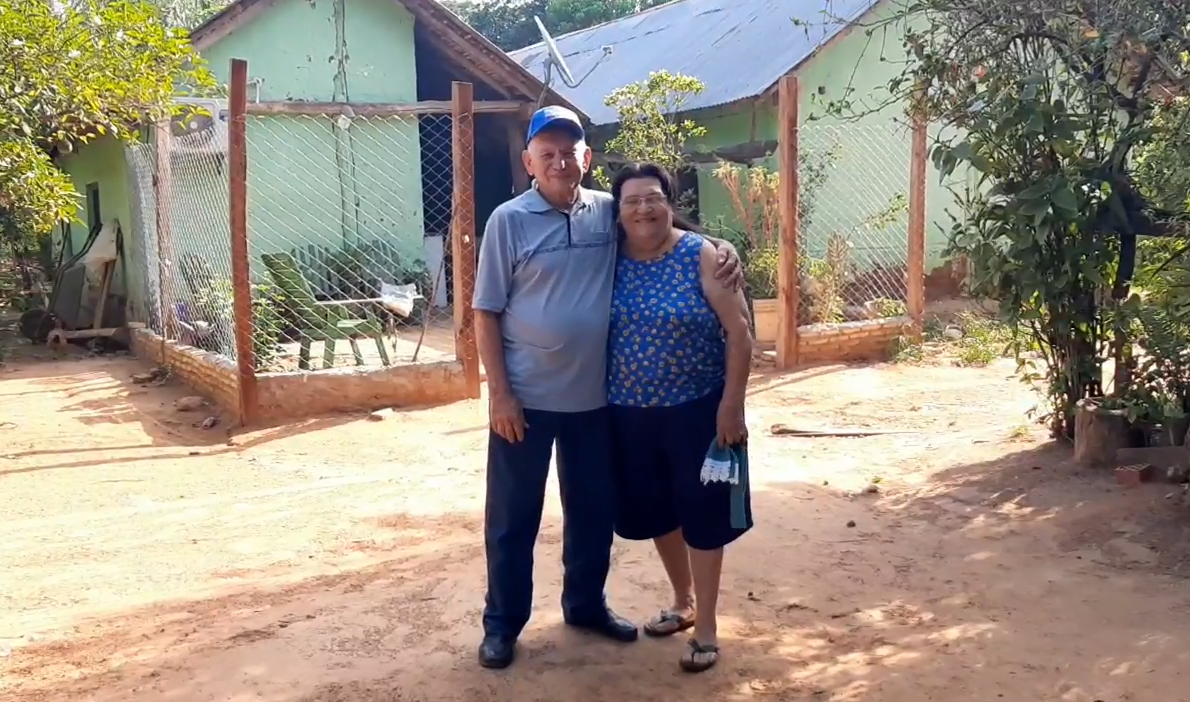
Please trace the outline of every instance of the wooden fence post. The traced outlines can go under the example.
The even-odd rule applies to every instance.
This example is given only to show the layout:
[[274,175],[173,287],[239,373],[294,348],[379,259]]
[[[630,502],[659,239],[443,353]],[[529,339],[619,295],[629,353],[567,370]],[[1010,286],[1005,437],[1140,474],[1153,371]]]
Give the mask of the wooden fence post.
[[799,235],[798,114],[799,87],[797,75],[784,75],[779,84],[778,148],[779,156],[779,206],[780,228],[778,286],[778,302],[779,312],[776,351],[777,369],[790,369],[798,364],[798,314],[800,287],[799,262]]
[[480,395],[480,363],[477,349],[472,304],[477,267],[474,198],[474,144],[473,87],[471,83],[452,82],[452,169],[453,175],[451,233],[451,251],[453,270],[453,297],[456,357],[462,362],[468,397],[477,399]]
[[239,410],[241,424],[247,425],[255,419],[258,403],[253,336],[253,315],[247,228],[247,163],[246,122],[248,63],[241,59],[231,59],[230,64],[230,86],[228,140],[229,208],[230,242],[235,344],[238,370]]
[[928,122],[914,105],[912,121],[911,158],[910,178],[906,296],[908,312],[913,321],[914,334],[919,335],[922,330],[925,302],[925,251],[926,205],[927,136]]

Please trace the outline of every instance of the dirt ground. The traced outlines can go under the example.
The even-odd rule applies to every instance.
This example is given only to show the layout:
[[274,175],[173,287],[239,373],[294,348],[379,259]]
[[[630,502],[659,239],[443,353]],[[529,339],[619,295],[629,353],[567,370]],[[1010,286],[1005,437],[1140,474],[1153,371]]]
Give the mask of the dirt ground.
[[[756,528],[728,551],[722,606],[723,661],[703,677],[677,672],[681,640],[615,645],[564,628],[559,611],[561,519],[556,496],[549,501],[538,547],[536,609],[516,664],[505,672],[482,671],[474,663],[484,582],[481,534],[485,421],[481,402],[392,414],[379,422],[355,415],[242,434],[196,428],[204,413],[178,413],[172,406],[183,386],[134,387],[128,377],[145,366],[131,358],[73,358],[35,361],[17,356],[0,370],[0,700],[13,701],[508,702],[812,700],[819,702],[1027,701],[1128,702],[1184,699],[1190,628],[1185,562],[1189,516],[1160,484],[1120,489],[1104,473],[1080,472],[1023,417],[1033,401],[1004,361],[982,371],[949,365],[830,367],[756,378],[751,396]],[[616,542],[609,596],[615,609],[640,621],[668,599],[663,574],[648,544]],[[910,433],[867,438],[775,438],[765,429],[776,422],[896,428]]]

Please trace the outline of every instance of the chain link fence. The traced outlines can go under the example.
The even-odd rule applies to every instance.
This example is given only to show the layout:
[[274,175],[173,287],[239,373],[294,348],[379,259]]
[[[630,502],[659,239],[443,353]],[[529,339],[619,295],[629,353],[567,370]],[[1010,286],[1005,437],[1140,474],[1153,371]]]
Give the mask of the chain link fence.
[[[247,117],[249,266],[253,301],[253,347],[258,371],[311,370],[350,365],[378,366],[451,360],[455,358],[451,248],[453,174],[452,119],[450,114],[377,118],[275,115]],[[171,153],[166,166],[157,157],[155,144],[143,143],[127,147],[132,211],[135,265],[144,290],[142,318],[160,336],[236,359],[233,304],[226,125],[172,136],[168,143]],[[159,214],[156,192],[162,192],[165,211]]]
[[267,370],[307,370],[349,365],[377,366],[450,360],[455,358],[450,230],[452,217],[452,118],[448,115],[386,117],[270,115],[247,116],[249,257],[254,287],[254,340],[258,367]]
[[[167,168],[157,157],[155,145],[143,143],[127,147],[134,239],[134,263],[144,284],[145,311],[143,316],[152,330],[163,337],[235,359],[234,320],[232,305],[230,236],[228,213],[228,177],[225,152],[216,146],[221,136],[214,127],[171,137]],[[157,193],[161,193],[163,212],[158,213]]]
[[811,123],[799,129],[800,172],[799,265],[802,289],[799,310],[799,324],[830,324],[907,315],[910,169],[912,156],[911,136],[908,127],[890,123],[870,125],[824,125]]

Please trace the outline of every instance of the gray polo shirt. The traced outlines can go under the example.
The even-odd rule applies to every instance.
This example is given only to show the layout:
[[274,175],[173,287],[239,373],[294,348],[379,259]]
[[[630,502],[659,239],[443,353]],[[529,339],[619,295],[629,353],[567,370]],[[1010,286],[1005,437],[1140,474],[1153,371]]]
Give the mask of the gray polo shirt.
[[500,315],[506,369],[513,392],[526,409],[560,412],[583,412],[606,406],[606,353],[616,254],[612,197],[607,193],[583,189],[569,214],[553,207],[534,188],[499,206],[488,220],[480,249],[473,308]]

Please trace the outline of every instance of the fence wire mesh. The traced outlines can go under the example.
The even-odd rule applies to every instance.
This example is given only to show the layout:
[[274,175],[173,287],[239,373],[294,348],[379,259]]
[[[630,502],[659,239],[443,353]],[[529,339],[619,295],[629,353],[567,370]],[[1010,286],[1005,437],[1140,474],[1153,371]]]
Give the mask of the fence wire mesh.
[[[138,144],[128,147],[135,241],[144,243],[134,247],[136,265],[144,285],[146,308],[142,314],[149,327],[161,336],[236,359],[231,279],[230,230],[228,215],[228,179],[225,151],[218,147],[222,135],[214,127],[172,137],[167,169],[159,169],[154,145]],[[158,204],[165,209],[158,215]]]
[[247,117],[249,258],[254,282],[254,340],[258,367],[264,370],[317,369],[348,365],[383,365],[454,360],[450,226],[452,217],[452,120],[449,114],[382,118],[272,115]]
[[911,136],[909,128],[893,124],[863,125],[824,125],[811,123],[799,129],[799,266],[801,277],[800,324],[827,324],[901,316],[907,313],[908,220],[911,158]]
[[126,147],[130,200],[130,239],[137,244],[130,247],[135,274],[141,285],[142,295],[130,296],[130,318],[143,321],[156,333],[162,334],[164,329],[160,285],[156,230],[156,200],[153,190],[153,183],[155,166],[152,146],[138,143]]

